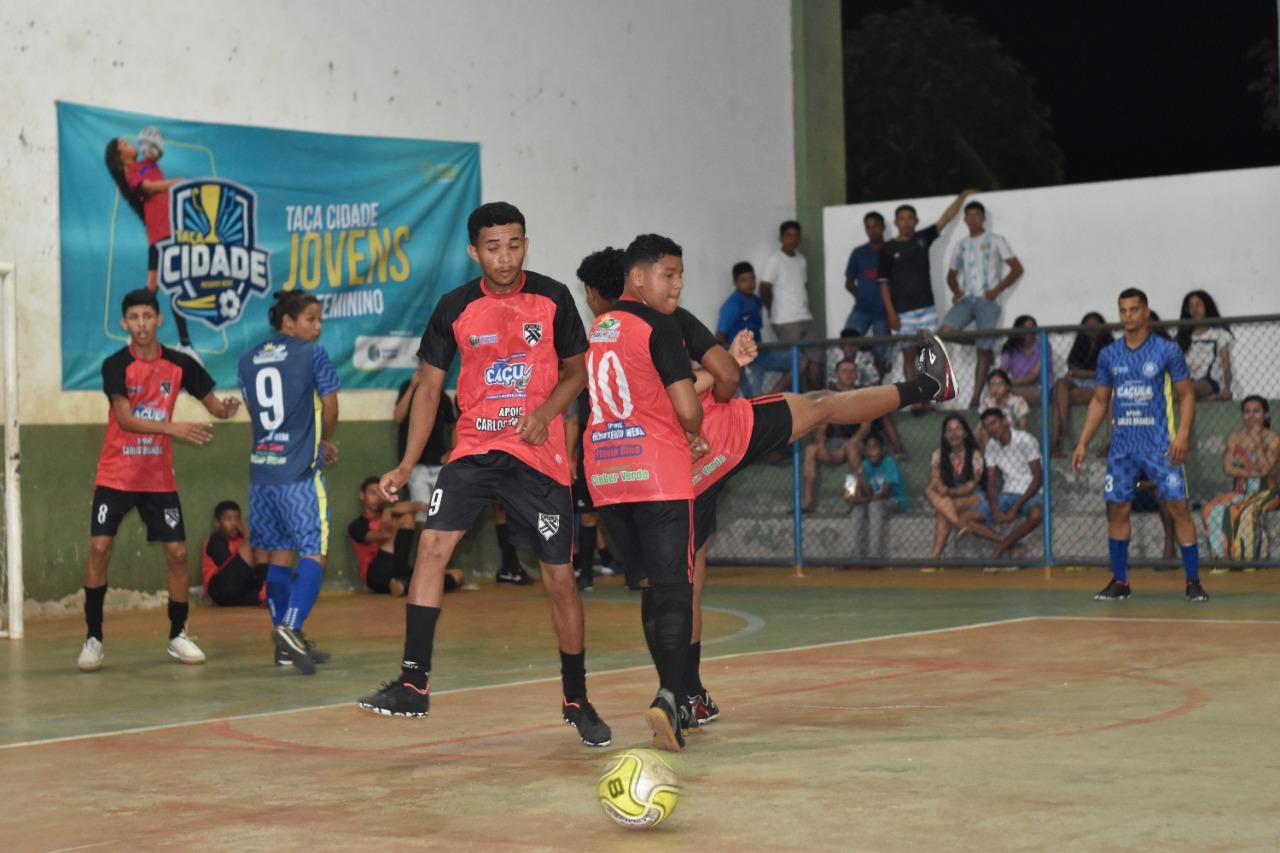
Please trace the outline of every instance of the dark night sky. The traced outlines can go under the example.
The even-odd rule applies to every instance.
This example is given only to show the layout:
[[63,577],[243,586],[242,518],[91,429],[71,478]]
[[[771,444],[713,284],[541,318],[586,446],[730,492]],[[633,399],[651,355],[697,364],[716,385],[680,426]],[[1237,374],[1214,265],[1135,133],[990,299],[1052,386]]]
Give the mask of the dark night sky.
[[[1262,99],[1245,88],[1258,72],[1245,58],[1249,48],[1264,37],[1277,38],[1276,0],[1220,0],[1216,3],[1140,0],[1053,2],[1001,0],[931,0],[950,13],[973,18],[982,29],[998,38],[1007,53],[1022,63],[1035,80],[1038,97],[1050,109],[1054,136],[1065,155],[1065,180],[1072,183],[1280,164],[1280,133],[1262,131]],[[867,13],[890,12],[907,4],[902,0],[843,0],[844,29],[852,29]]]

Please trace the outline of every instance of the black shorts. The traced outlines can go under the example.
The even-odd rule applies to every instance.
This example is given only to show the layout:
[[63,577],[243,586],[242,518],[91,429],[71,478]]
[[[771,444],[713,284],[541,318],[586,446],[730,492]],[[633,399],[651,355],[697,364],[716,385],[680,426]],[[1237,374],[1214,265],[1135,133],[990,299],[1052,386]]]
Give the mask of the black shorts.
[[793,425],[790,407],[782,397],[756,403],[753,407],[754,418],[750,437],[743,458],[718,481],[695,499],[694,517],[695,549],[700,549],[717,530],[716,503],[719,495],[729,480],[738,472],[748,466],[760,462],[770,454],[786,448],[790,443]]
[[574,520],[570,488],[501,450],[484,454],[464,456],[442,467],[430,504],[434,509],[428,512],[426,528],[440,531],[464,531],[469,529],[482,512],[495,503],[501,502],[507,515],[510,542],[534,551],[542,562],[553,565],[567,564],[571,561],[574,536]]
[[135,506],[147,529],[147,540],[151,542],[182,542],[186,540],[184,523],[178,492],[148,492],[122,491],[103,486],[96,486],[91,509],[91,536],[115,536],[121,521]]
[[633,587],[642,579],[648,578],[650,584],[691,583],[694,550],[692,533],[693,515],[693,502],[687,499],[649,502],[612,504],[599,509],[615,547],[623,555],[627,585]]
[[149,244],[148,253],[148,264],[147,268],[148,272],[157,270],[158,266],[158,251],[157,244]]

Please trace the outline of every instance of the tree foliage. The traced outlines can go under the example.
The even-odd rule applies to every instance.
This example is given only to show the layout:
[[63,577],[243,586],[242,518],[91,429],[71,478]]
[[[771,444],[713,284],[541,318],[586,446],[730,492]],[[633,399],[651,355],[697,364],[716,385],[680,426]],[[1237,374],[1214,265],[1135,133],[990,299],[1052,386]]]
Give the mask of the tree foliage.
[[972,19],[955,16],[927,3],[919,2],[892,13],[867,15],[845,38],[845,79],[848,193],[850,201],[951,193],[969,185],[989,190],[1062,183],[1063,154],[1053,139],[1049,110],[1036,98],[1033,79],[1019,62],[1005,54],[998,40],[982,31]]

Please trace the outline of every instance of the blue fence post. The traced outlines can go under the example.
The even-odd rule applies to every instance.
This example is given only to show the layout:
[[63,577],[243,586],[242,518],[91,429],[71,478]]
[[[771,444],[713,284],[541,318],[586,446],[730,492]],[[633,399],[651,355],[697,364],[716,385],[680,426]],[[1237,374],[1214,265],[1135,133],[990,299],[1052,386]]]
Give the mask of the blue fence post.
[[[792,443],[793,467],[793,511],[794,569],[797,576],[803,576],[803,536],[801,502],[802,480],[802,453],[799,441]],[[793,393],[800,393],[800,349],[794,343],[791,348],[791,384]]]
[[1052,357],[1049,345],[1048,332],[1040,331],[1038,335],[1039,341],[1041,372],[1041,441],[1043,481],[1042,489],[1043,505],[1043,538],[1044,564],[1047,569],[1054,564],[1053,549],[1053,514],[1051,498],[1052,493],[1050,459],[1051,399]]

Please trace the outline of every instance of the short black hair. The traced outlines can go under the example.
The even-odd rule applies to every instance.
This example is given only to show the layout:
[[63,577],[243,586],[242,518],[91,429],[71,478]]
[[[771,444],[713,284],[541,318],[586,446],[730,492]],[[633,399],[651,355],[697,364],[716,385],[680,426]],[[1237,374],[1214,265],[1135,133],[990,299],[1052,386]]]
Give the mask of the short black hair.
[[241,512],[241,508],[237,502],[233,500],[223,500],[216,505],[213,512],[214,519],[219,519],[225,512],[232,511]]
[[130,308],[138,306],[150,306],[158,315],[160,311],[159,303],[156,294],[144,288],[129,291],[123,298],[122,303],[122,316],[127,315]]
[[864,215],[863,219],[864,225],[869,220],[873,219],[879,222],[881,226],[885,226],[885,220],[882,214],[877,211],[870,211]]
[[985,207],[981,202],[974,200],[976,201],[971,201],[964,206],[964,212],[967,213],[972,210],[976,210],[985,216]]
[[1131,287],[1122,290],[1118,297],[1117,302],[1121,301],[1125,299],[1134,298],[1139,299],[1140,303],[1145,306],[1149,305],[1147,294],[1140,289]]
[[732,277],[735,281],[740,276],[744,274],[750,273],[754,274],[754,268],[750,262],[746,261],[739,261],[732,266]]
[[904,211],[909,211],[918,218],[917,212],[913,205],[907,204],[901,204],[895,210],[895,216]]
[[634,267],[652,265],[662,258],[668,256],[683,257],[682,247],[669,238],[659,234],[639,234],[628,246],[624,253],[623,264],[624,281]]
[[980,421],[984,421],[989,417],[996,417],[1003,420],[1005,417],[1005,412],[998,407],[990,407],[982,412],[980,416]]
[[273,295],[273,301],[268,310],[268,317],[270,325],[278,331],[282,328],[283,319],[287,316],[296,319],[308,306],[320,304],[318,298],[308,292],[296,289],[276,291]]
[[380,481],[379,477],[372,475],[365,478],[361,483],[360,488],[360,492],[366,491],[370,485],[377,485]]
[[790,229],[794,229],[803,232],[799,222],[795,220],[786,220],[779,225],[779,234],[780,236]]
[[491,202],[482,205],[474,210],[468,217],[467,225],[469,242],[476,246],[480,230],[484,228],[510,224],[518,224],[527,232],[525,218],[518,208],[508,202]]
[[990,379],[994,377],[1001,377],[1008,385],[1012,386],[1011,378],[1007,371],[1002,368],[995,368],[990,371],[987,376],[987,382],[989,383]]
[[590,254],[583,259],[577,270],[577,277],[585,286],[595,290],[604,298],[615,302],[621,295],[624,287],[623,262],[624,250],[612,247],[607,247]]

